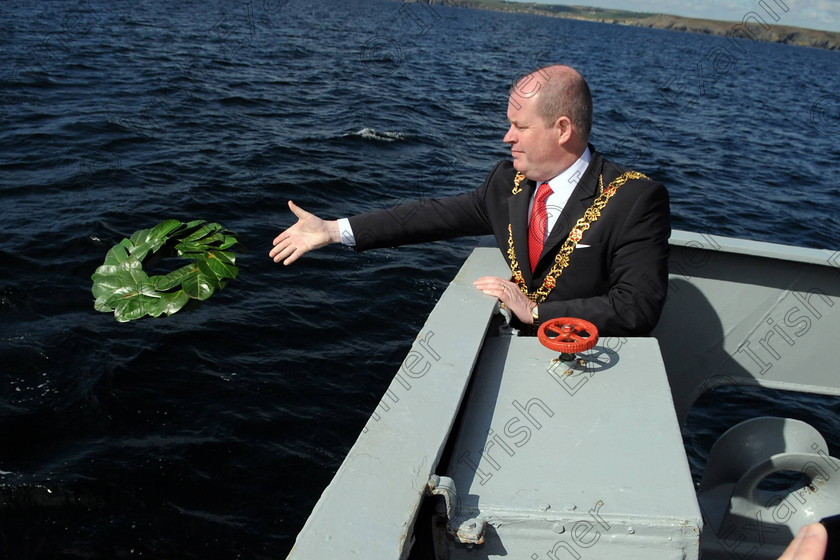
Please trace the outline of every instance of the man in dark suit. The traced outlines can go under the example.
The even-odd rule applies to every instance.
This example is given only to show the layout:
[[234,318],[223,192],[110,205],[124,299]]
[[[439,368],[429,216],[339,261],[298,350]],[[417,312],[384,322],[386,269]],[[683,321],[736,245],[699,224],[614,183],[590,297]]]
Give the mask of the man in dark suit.
[[395,211],[381,210],[335,221],[325,221],[288,202],[299,221],[276,237],[269,256],[288,265],[306,252],[336,241],[355,246],[357,251],[471,235],[494,235],[511,268],[512,278],[483,277],[474,281],[477,288],[495,297],[524,325],[535,325],[554,317],[579,317],[595,323],[602,335],[647,335],[656,324],[665,300],[667,285],[668,238],[670,234],[668,195],[664,185],[603,159],[588,142],[592,120],[592,98],[585,80],[571,67],[555,65],[540,69],[520,79],[511,91],[508,108],[509,129],[503,140],[511,145],[512,161],[500,161],[478,189],[458,196],[409,202]]

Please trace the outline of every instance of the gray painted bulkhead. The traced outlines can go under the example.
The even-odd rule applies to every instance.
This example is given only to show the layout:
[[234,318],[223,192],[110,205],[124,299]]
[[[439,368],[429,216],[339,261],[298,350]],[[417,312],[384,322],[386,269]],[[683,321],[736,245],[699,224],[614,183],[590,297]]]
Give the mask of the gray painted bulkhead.
[[653,334],[659,341],[674,396],[678,417],[683,424],[692,405],[705,390],[723,385],[736,384],[755,385],[778,389],[834,395],[840,395],[840,378],[835,369],[840,360],[840,345],[835,341],[840,329],[840,252],[793,247],[675,231],[671,239],[669,292],[663,314]]

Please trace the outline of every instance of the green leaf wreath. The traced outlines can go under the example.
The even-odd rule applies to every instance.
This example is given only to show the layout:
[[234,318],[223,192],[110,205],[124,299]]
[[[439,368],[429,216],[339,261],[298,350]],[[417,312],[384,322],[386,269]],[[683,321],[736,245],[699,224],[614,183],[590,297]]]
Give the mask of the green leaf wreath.
[[[101,312],[113,312],[117,321],[126,322],[148,316],[171,315],[179,310],[191,299],[203,301],[225,286],[228,280],[237,278],[238,269],[235,265],[236,256],[232,250],[239,242],[237,236],[217,223],[208,223],[203,220],[185,222],[169,219],[151,229],[137,231],[129,238],[125,238],[107,252],[104,262],[91,277],[93,281],[92,292],[95,298],[94,308]],[[165,275],[148,276],[143,269],[143,260],[151,253],[155,253],[165,247],[173,249],[176,256],[191,260],[191,262]]]

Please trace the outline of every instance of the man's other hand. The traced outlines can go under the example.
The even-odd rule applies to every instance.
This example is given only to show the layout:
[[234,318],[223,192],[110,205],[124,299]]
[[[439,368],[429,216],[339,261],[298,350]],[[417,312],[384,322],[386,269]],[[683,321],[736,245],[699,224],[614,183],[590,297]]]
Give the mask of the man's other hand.
[[531,314],[531,309],[535,304],[512,282],[496,277],[482,277],[474,282],[474,286],[485,294],[497,297],[501,303],[505,304],[510,311],[524,324],[533,324],[534,320]]

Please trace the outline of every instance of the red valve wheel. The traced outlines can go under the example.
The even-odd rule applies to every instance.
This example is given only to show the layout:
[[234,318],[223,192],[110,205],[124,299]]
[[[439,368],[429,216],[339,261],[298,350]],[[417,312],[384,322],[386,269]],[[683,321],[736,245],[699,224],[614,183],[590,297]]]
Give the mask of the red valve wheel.
[[593,347],[597,342],[599,337],[597,328],[591,323],[581,319],[564,317],[549,320],[542,324],[538,331],[538,337],[541,343],[547,348],[564,353],[572,354],[585,351]]

